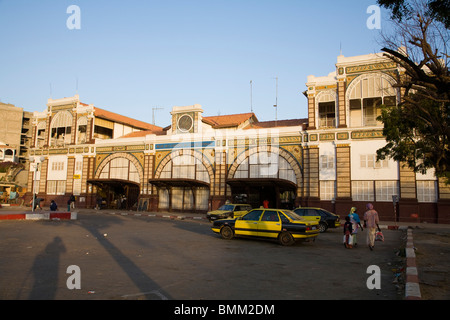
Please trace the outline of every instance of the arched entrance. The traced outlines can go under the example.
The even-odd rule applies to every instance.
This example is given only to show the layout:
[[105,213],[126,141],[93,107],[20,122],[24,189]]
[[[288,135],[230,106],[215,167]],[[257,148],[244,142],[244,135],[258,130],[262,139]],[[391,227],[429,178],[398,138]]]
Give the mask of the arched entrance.
[[264,202],[268,200],[270,208],[293,208],[298,193],[298,189],[301,184],[301,169],[296,160],[287,152],[279,148],[271,147],[265,148],[253,148],[244,152],[237,157],[228,174],[227,184],[231,187],[233,202],[245,202],[251,205],[253,208],[263,206]]
[[143,170],[138,160],[132,155],[125,153],[120,153],[111,155],[104,159],[97,169],[94,179],[88,179],[88,183],[97,186],[97,202],[100,197],[105,208],[124,209],[131,209],[137,207],[138,200],[140,193],[141,182],[143,177]]
[[201,153],[191,150],[175,151],[167,156],[159,165],[156,171],[154,179],[150,179],[149,182],[157,187],[158,191],[158,210],[167,210],[203,212],[208,210],[209,206],[209,198],[210,184],[213,177],[213,171],[210,163],[205,160]]

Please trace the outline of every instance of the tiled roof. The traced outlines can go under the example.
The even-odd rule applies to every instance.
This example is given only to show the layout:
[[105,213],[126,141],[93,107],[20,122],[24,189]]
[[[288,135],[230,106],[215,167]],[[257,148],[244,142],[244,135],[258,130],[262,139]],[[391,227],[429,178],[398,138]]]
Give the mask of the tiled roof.
[[145,130],[158,131],[162,130],[162,128],[151,124],[134,119],[121,115],[112,112],[96,107],[94,107],[94,113],[95,117],[96,117],[124,124],[140,129]]
[[160,130],[141,130],[143,131],[138,131],[132,132],[120,137],[121,138],[127,138],[140,137],[144,137],[151,134],[160,135],[166,135],[166,131]]
[[303,119],[291,119],[285,120],[269,121],[257,122],[252,124],[245,129],[260,128],[269,128],[280,127],[301,126],[305,126],[309,123],[307,118]]
[[241,113],[243,114],[238,114],[226,115],[216,116],[204,117],[203,116],[202,121],[210,125],[214,128],[222,128],[239,126],[240,125],[251,118],[253,118],[253,121],[256,122],[258,121],[254,113]]

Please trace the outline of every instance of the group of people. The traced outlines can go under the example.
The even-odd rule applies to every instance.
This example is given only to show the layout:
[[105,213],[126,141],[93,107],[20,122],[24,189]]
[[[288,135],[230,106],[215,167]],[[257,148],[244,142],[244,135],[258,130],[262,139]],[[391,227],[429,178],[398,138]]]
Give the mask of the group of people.
[[[67,208],[69,212],[72,209],[70,208],[75,208],[75,196],[72,194],[67,202]],[[50,206],[50,210],[53,211],[57,211],[58,207],[55,201],[53,200],[51,200]]]
[[364,228],[361,224],[361,221],[357,213],[357,209],[354,207],[351,208],[349,215],[345,217],[346,222],[345,222],[343,230],[344,230],[344,244],[346,248],[351,248],[357,246],[357,235],[360,229],[362,232],[365,228],[367,232],[367,244],[371,252],[374,248],[376,237],[377,229],[380,233],[379,222],[379,217],[377,212],[371,203],[366,204],[366,211],[363,216]]

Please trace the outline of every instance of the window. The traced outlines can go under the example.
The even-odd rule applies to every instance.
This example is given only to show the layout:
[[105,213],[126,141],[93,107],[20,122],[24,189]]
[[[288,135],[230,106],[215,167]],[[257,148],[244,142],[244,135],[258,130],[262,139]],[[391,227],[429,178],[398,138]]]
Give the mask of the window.
[[381,114],[381,105],[391,106],[395,106],[396,104],[397,89],[393,88],[393,87],[386,77],[380,74],[376,75],[364,75],[354,80],[349,87],[348,93],[350,114],[350,124],[352,127],[365,126],[381,126],[382,124],[375,119]]
[[270,210],[266,210],[264,213],[263,217],[262,217],[261,221],[268,221],[275,222],[279,222],[279,219],[277,211]]
[[371,154],[367,155],[360,155],[360,167],[363,168],[373,168],[377,169],[382,168],[388,168],[388,161],[387,159],[379,161],[377,161],[376,156],[375,154]]
[[51,146],[63,146],[71,143],[71,134],[72,118],[73,120],[72,114],[68,111],[60,111],[55,114],[51,123],[51,127],[50,131],[51,137]]
[[64,169],[64,162],[52,162],[52,165],[51,170],[54,171],[63,171]]
[[210,180],[209,174],[205,165],[198,159],[191,155],[180,155],[182,156],[177,156],[167,163],[160,174],[160,178],[166,178],[164,179],[175,178],[182,178],[203,181],[209,184]]
[[437,194],[436,181],[417,181],[417,196],[418,202],[431,202],[429,203],[437,202]]
[[392,202],[392,197],[393,195],[397,195],[399,194],[398,185],[398,181],[376,181],[375,183],[376,199],[378,201]]
[[295,173],[292,167],[287,160],[275,153],[267,152],[259,152],[251,155],[240,163],[234,175],[234,178],[277,178],[290,181],[294,183],[297,182]]
[[115,179],[128,180],[133,181],[138,183],[140,182],[139,173],[135,165],[129,160],[125,158],[116,158],[108,162],[102,170],[99,177],[101,179]]
[[336,127],[335,106],[335,102],[328,102],[324,103],[319,103],[319,126],[320,128],[329,127]]
[[80,144],[86,143],[87,137],[86,135],[87,131],[87,117],[85,116],[83,116],[79,118],[77,124],[78,127],[77,132],[77,143]]
[[352,197],[353,201],[374,201],[374,185],[373,181],[352,181]]
[[330,169],[334,168],[334,156],[330,155],[324,155],[320,156],[320,168],[323,169]]
[[320,199],[323,200],[334,200],[336,196],[336,181],[332,180],[334,181],[320,181]]
[[322,91],[318,94],[316,98],[317,104],[316,106],[318,114],[318,128],[336,127],[337,123],[336,122],[336,93],[331,90],[325,90],[327,91]]
[[52,195],[64,195],[65,193],[66,185],[66,181],[64,180],[50,180],[48,181],[47,182],[47,194]]
[[254,210],[247,214],[242,217],[242,220],[249,221],[259,221],[260,217],[263,212],[263,210]]

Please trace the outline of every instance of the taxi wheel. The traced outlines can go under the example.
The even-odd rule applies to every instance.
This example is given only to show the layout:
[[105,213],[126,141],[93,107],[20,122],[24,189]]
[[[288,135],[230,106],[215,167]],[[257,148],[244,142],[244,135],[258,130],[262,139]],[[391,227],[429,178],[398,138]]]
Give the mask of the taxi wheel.
[[278,238],[281,245],[288,246],[294,244],[295,241],[293,237],[290,233],[285,231],[285,232],[280,233]]
[[319,225],[319,229],[320,233],[321,233],[325,232],[328,228],[328,225],[326,223],[322,222],[320,222]]
[[231,227],[227,226],[225,226],[221,228],[220,233],[222,237],[223,238],[229,240],[230,240],[234,237],[234,233]]

